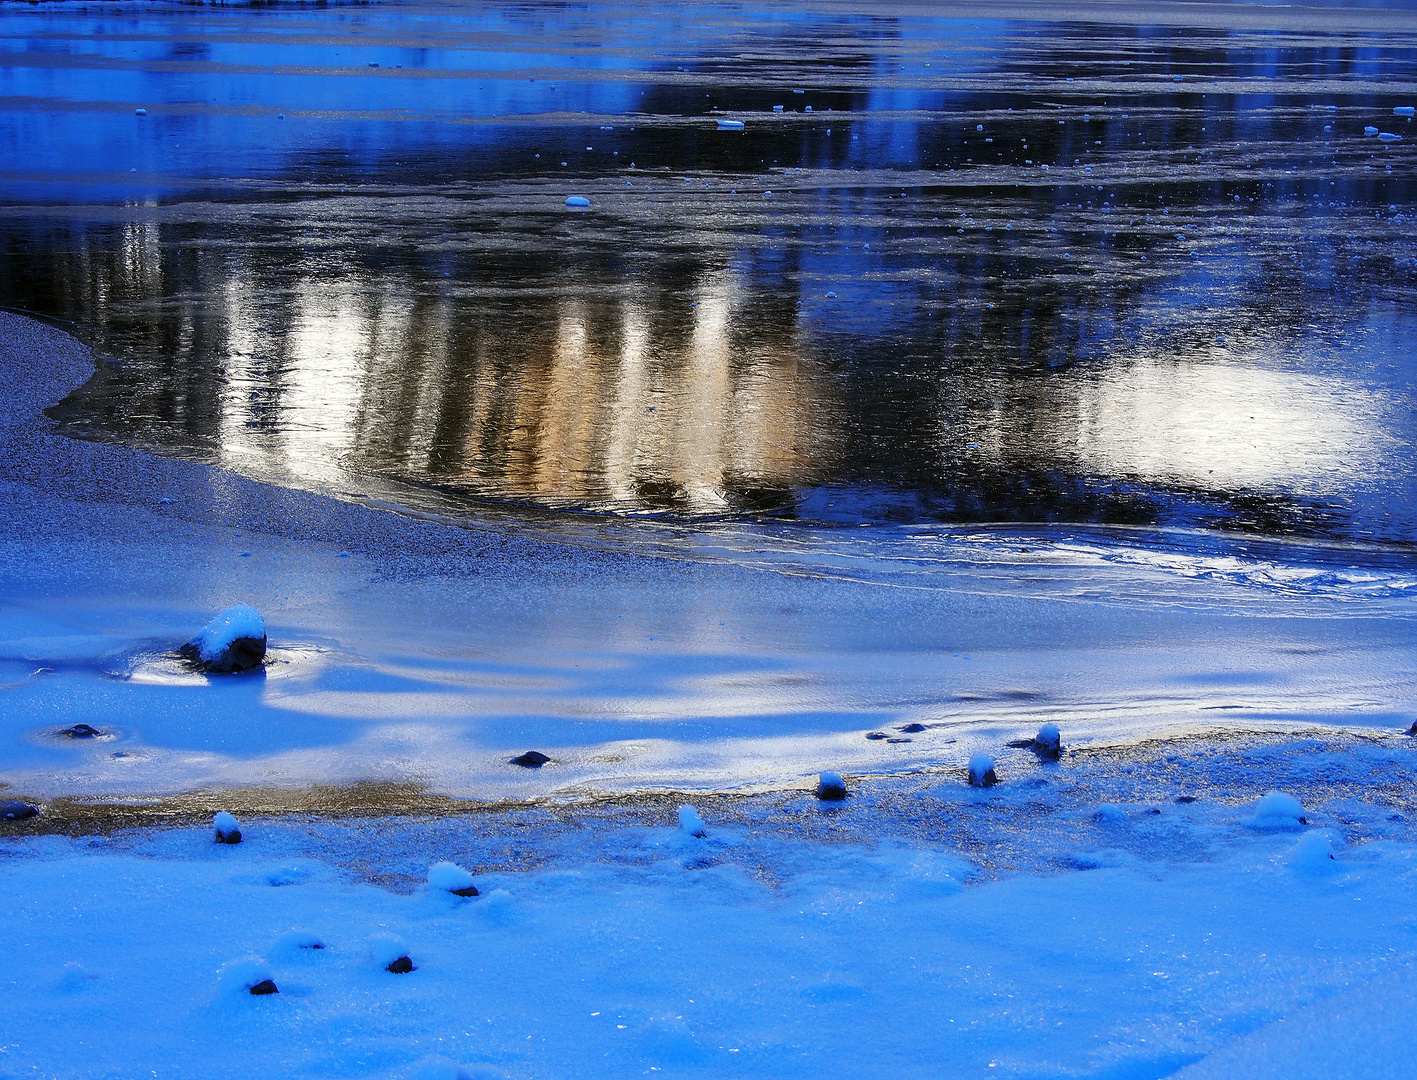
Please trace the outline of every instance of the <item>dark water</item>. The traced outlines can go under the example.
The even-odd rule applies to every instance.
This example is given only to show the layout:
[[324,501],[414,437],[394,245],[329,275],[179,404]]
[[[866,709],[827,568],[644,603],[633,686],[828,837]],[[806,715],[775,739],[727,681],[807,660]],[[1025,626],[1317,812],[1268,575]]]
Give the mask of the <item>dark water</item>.
[[1417,541],[1417,217],[1417,128],[1393,109],[1417,103],[1417,15],[1399,10],[1160,5],[974,8],[760,4],[661,9],[635,4],[408,4],[356,6],[5,5],[0,16],[0,303],[77,322],[113,361],[54,413],[70,433],[190,454],[258,476],[347,490],[379,477],[465,499],[620,512],[852,521],[1056,521],[1215,527],[1271,535],[1407,544]]

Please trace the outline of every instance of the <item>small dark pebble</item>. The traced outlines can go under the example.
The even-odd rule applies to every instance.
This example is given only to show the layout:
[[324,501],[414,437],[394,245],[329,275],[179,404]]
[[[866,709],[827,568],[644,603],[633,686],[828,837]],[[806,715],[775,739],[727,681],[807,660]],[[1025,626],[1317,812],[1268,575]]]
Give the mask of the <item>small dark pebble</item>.
[[256,996],[275,994],[279,992],[275,983],[271,979],[266,979],[250,987],[249,993]]
[[404,956],[396,959],[387,966],[386,970],[392,973],[399,974],[408,973],[415,969],[409,957]]
[[92,738],[104,734],[99,730],[87,724],[81,723],[68,728],[62,729],[58,734],[75,739],[83,739]]
[[551,760],[547,755],[534,750],[530,750],[512,759],[509,763],[527,768],[537,768],[547,763]]
[[239,829],[234,829],[226,832],[218,831],[215,834],[215,842],[221,844],[238,844],[242,842],[242,834]]
[[1198,797],[1191,795],[1182,795],[1177,797],[1175,801],[1178,803],[1185,804],[1196,802]]
[[1417,722],[1414,722],[1405,733],[1409,736],[1417,737]]
[[926,730],[925,726],[921,723],[915,722],[903,726],[897,729],[903,733],[919,733]]
[[898,737],[887,739],[888,744],[893,744],[910,743],[914,741],[909,738]]
[[15,821],[27,819],[38,815],[39,811],[38,807],[21,801],[5,801],[0,803],[0,820]]
[[474,897],[479,895],[479,890],[474,886],[470,885],[464,888],[450,890],[453,895],[461,897]]
[[886,732],[874,731],[866,734],[866,739],[871,740],[882,740],[890,738]]
[[1148,808],[1147,813],[1153,815],[1157,815],[1161,814],[1161,810],[1158,808],[1152,807],[1154,808]]

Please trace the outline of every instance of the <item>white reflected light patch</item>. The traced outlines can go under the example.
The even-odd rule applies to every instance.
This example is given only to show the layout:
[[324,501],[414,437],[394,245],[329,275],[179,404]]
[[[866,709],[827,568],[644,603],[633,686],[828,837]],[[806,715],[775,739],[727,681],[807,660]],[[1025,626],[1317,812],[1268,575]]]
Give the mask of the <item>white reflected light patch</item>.
[[[1287,488],[1322,494],[1349,487],[1357,480],[1376,478],[1397,441],[1380,419],[1381,406],[1372,391],[1345,380],[1225,362],[1215,363],[1146,359],[1078,385],[1074,404],[1061,410],[1060,427],[1071,412],[1076,417],[1075,452],[1080,465],[1091,471],[1222,488]],[[1067,433],[1059,432],[1065,446]]]

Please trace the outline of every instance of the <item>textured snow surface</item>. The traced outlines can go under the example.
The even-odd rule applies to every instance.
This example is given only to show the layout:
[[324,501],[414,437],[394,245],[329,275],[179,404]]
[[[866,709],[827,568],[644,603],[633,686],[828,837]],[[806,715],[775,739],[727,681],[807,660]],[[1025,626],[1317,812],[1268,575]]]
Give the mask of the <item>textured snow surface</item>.
[[[6,984],[4,1069],[67,1079],[102,1075],[339,1077],[644,1075],[795,1077],[833,1072],[864,1077],[1063,1077],[1270,1076],[1294,1080],[1407,1075],[1405,1020],[1417,957],[1417,822],[1406,807],[1415,752],[1405,745],[1238,743],[1210,751],[1206,769],[1234,788],[1181,804],[1174,793],[1195,790],[1166,758],[1200,749],[1174,746],[1048,765],[991,789],[970,789],[957,774],[861,782],[848,801],[826,804],[807,793],[717,799],[709,837],[689,837],[671,800],[571,811],[532,808],[438,818],[278,819],[244,815],[246,843],[213,846],[204,827],[0,838],[0,965]],[[1296,833],[1251,828],[1257,784],[1289,771],[1311,777],[1306,813],[1315,824]],[[487,896],[464,901],[422,885],[427,866],[442,858],[475,869]],[[280,994],[255,998],[243,991],[260,976],[274,978]],[[383,969],[406,952],[417,966],[401,976]],[[1091,815],[1104,802],[1117,812],[1104,824]]]

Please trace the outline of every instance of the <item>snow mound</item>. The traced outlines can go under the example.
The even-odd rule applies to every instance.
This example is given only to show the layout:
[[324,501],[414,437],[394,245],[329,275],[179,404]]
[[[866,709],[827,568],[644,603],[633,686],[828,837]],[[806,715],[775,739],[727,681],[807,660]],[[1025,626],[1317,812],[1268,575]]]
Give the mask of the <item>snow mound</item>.
[[403,939],[393,933],[381,932],[370,936],[368,943],[370,956],[380,967],[388,969],[399,961],[409,959],[409,950]]
[[255,608],[245,605],[238,605],[223,610],[206,625],[193,640],[201,660],[205,663],[215,662],[236,640],[244,638],[264,639],[266,635],[264,620]]
[[326,944],[320,936],[306,929],[292,928],[278,938],[271,950],[272,955],[284,960],[301,959],[317,951],[326,949]]
[[1093,814],[1094,820],[1102,824],[1112,825],[1126,823],[1127,815],[1122,808],[1114,804],[1102,804],[1097,807]]
[[80,963],[72,961],[65,964],[62,972],[57,982],[57,988],[62,992],[74,992],[84,988],[95,977],[86,970]]
[[1250,825],[1255,828],[1266,829],[1296,829],[1307,824],[1302,805],[1293,797],[1280,791],[1271,791],[1263,796],[1257,803],[1254,815],[1250,820]]
[[695,807],[688,805],[681,805],[678,811],[679,828],[690,836],[702,838],[707,836],[706,824]]
[[503,889],[494,889],[478,904],[478,911],[484,921],[492,925],[505,926],[514,921],[516,917],[515,901],[510,893]]
[[1296,873],[1307,876],[1326,876],[1337,872],[1340,868],[1334,849],[1333,837],[1327,831],[1315,831],[1301,837],[1289,855],[1289,864]]
[[447,861],[438,861],[431,866],[427,878],[430,889],[462,896],[474,896],[478,895],[472,876],[468,871],[454,863]]
[[506,1074],[489,1066],[460,1064],[440,1056],[430,1056],[419,1061],[405,1074],[408,1080],[505,1080]]
[[219,988],[223,997],[237,998],[250,994],[251,989],[267,981],[273,981],[273,973],[270,965],[265,959],[254,956],[247,956],[231,960],[222,967],[218,977]]

